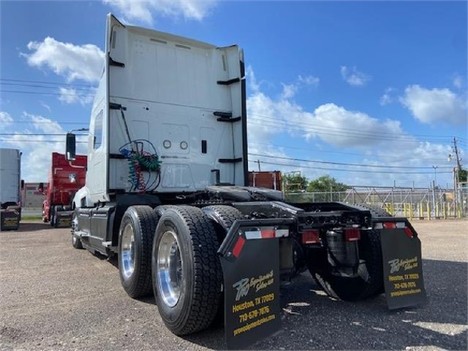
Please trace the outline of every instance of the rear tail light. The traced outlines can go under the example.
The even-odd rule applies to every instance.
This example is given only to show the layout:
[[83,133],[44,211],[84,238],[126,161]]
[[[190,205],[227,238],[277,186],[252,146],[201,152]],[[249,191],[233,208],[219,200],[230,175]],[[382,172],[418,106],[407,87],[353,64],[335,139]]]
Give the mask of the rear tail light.
[[414,236],[414,235],[411,229],[407,227],[405,227],[404,230],[405,234],[409,237],[407,238],[413,238]]
[[348,241],[355,241],[360,240],[361,236],[360,230],[356,228],[348,228],[344,230],[345,236],[345,240]]
[[410,238],[412,238],[416,236],[412,229],[411,228],[407,226],[405,222],[383,222],[381,223],[376,223],[374,227],[374,229],[403,229],[406,235]]
[[320,241],[320,235],[319,230],[313,229],[306,229],[306,230],[302,232],[302,243],[305,244],[310,244],[319,243]]

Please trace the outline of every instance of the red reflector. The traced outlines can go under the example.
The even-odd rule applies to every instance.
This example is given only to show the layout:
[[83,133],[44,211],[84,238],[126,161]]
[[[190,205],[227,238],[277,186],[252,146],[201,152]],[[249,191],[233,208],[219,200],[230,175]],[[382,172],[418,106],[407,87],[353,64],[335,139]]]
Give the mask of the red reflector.
[[309,230],[305,230],[302,234],[302,243],[307,244],[315,243],[319,243],[320,241],[319,231],[318,230],[308,229]]
[[410,228],[406,227],[404,229],[405,234],[410,238],[414,238],[412,237],[414,236],[412,230]]
[[275,238],[275,230],[273,229],[264,229],[262,230],[261,231],[261,237],[264,238]]
[[384,222],[383,224],[383,228],[386,229],[395,229],[396,227],[396,223],[394,222]]
[[360,234],[360,230],[356,228],[347,228],[349,229],[345,229],[345,240],[348,241],[355,241],[359,240],[361,236]]
[[242,237],[238,237],[238,239],[232,251],[232,253],[236,258],[240,255],[240,251],[241,252],[246,240]]

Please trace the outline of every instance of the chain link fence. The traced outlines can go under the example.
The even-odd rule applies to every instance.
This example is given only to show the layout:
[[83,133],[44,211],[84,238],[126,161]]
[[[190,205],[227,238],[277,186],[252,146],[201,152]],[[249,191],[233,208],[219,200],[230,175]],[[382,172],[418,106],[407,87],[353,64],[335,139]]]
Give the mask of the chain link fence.
[[456,192],[452,189],[426,188],[374,187],[354,187],[343,192],[286,192],[285,196],[288,201],[295,202],[341,202],[351,204],[365,204],[375,206],[384,209],[393,216],[401,216],[409,218],[430,219],[467,218],[468,214],[468,184],[462,184]]

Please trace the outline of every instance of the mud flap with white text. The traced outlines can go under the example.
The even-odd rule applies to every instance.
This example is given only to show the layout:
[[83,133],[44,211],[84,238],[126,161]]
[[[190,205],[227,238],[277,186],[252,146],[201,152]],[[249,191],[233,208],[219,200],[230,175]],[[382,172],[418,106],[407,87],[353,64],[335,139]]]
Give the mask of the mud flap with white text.
[[226,341],[228,349],[242,349],[272,334],[280,329],[280,322],[279,269],[279,239],[275,238],[258,240],[246,240],[244,236],[238,236],[236,240],[220,258],[223,270],[224,280],[225,312],[225,329]]
[[426,295],[423,278],[421,251],[421,242],[416,235],[411,236],[411,230],[400,228],[393,229],[381,229],[381,237],[383,260],[384,282],[386,298],[389,309],[396,309],[414,306],[422,304],[426,301]]

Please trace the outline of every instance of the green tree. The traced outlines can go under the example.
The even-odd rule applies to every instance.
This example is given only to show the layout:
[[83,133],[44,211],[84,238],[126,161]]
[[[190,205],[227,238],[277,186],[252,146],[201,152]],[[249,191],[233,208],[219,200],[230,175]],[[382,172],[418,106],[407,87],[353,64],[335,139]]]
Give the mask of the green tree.
[[345,191],[350,188],[350,187],[342,183],[336,181],[336,179],[327,175],[326,176],[322,176],[314,180],[310,181],[307,187],[307,192],[341,192]]
[[296,192],[305,191],[307,187],[308,182],[307,178],[298,173],[299,172],[295,173],[285,174],[283,175],[284,187],[284,191],[287,192]]
[[463,169],[460,169],[458,172],[458,181],[461,182],[467,182],[468,180],[468,174],[467,170]]

